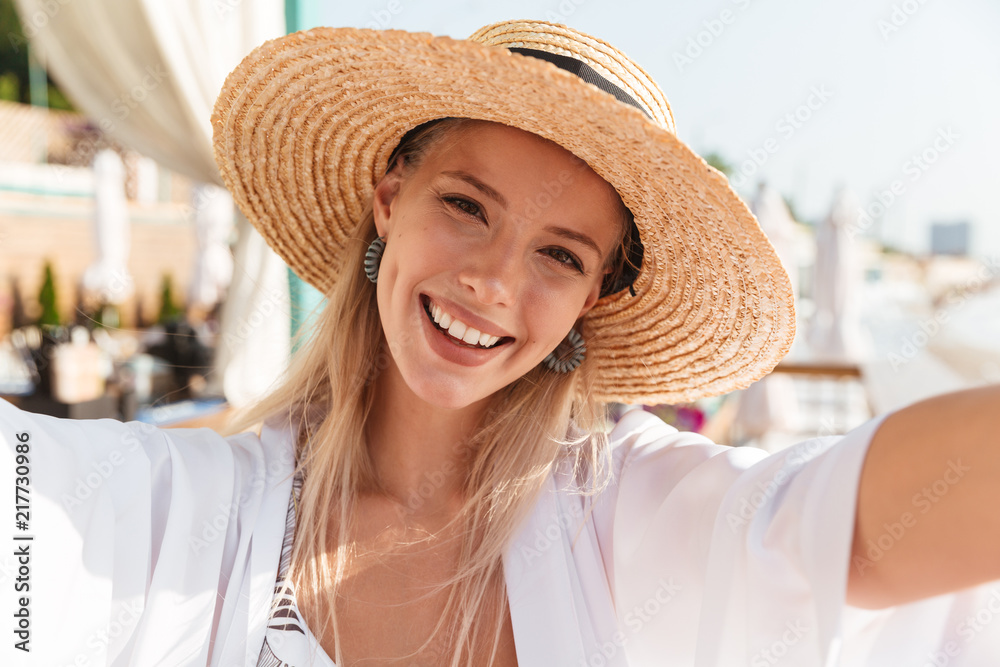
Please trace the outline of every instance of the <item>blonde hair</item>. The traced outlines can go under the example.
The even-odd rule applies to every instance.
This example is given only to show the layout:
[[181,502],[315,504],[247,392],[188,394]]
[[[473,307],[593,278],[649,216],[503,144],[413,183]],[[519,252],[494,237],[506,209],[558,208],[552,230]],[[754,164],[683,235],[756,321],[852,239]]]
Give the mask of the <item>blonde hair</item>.
[[[373,404],[374,387],[389,355],[378,314],[375,287],[363,273],[364,250],[376,234],[371,206],[351,236],[338,279],[328,295],[313,332],[301,338],[283,383],[263,400],[241,412],[232,429],[238,430],[263,421],[287,419],[287,427],[297,432],[296,469],[303,481],[288,579],[297,591],[309,591],[302,613],[314,623],[321,622],[317,638],[332,630],[335,638],[334,662],[343,666],[336,610],[339,589],[353,555],[348,541],[358,494],[381,489],[367,445],[366,423]],[[482,645],[477,618],[492,620],[490,664],[494,662],[508,608],[502,558],[520,524],[535,503],[552,467],[566,461],[581,486],[581,495],[590,496],[605,488],[610,470],[604,406],[589,398],[593,372],[586,359],[576,371],[562,375],[540,365],[495,394],[472,440],[461,444],[468,468],[461,511],[439,532],[412,543],[431,540],[457,526],[461,542],[458,571],[427,594],[449,589],[444,612],[419,652],[430,646],[447,619],[460,619],[460,625],[442,638],[451,651],[450,667],[472,663],[473,648]],[[427,147],[466,121],[451,120],[420,129],[404,138],[397,151],[410,166],[417,163]],[[335,509],[339,508],[338,535],[327,534]]]

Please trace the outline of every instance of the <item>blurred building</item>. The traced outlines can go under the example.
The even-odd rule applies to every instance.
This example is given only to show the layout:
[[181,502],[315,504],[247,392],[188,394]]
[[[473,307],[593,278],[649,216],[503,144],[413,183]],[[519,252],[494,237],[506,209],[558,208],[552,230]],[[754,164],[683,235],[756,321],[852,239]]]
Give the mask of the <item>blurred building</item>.
[[966,256],[969,252],[971,232],[971,224],[967,221],[960,221],[951,223],[933,223],[930,230],[931,236],[931,242],[930,246],[932,255],[945,255]]
[[0,101],[0,334],[10,330],[15,319],[36,317],[39,311],[37,298],[42,284],[45,261],[52,262],[56,285],[58,311],[65,322],[79,319],[80,279],[97,254],[93,228],[95,184],[91,165],[97,152],[109,148],[121,154],[125,167],[125,188],[132,234],[128,268],[135,281],[136,292],[121,308],[121,326],[128,327],[154,320],[159,308],[163,277],[170,275],[176,296],[185,294],[192,277],[196,242],[191,223],[191,180],[165,169],[113,142],[81,114]]

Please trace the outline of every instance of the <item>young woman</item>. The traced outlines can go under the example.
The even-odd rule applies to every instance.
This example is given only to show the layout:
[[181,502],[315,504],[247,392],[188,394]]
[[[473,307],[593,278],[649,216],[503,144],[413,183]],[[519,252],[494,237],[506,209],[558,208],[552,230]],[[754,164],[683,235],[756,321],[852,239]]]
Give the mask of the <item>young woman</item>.
[[14,532],[16,561],[4,584],[26,596],[13,602],[16,657],[44,664],[379,665],[986,665],[1000,657],[1000,538],[996,388],[948,395],[872,421],[842,438],[814,439],[770,457],[758,449],[718,447],[698,435],[678,433],[647,413],[633,411],[608,430],[604,404],[681,401],[742,388],[767,373],[787,351],[795,329],[789,280],[752,216],[724,179],[676,139],[668,103],[651,78],[612,46],[559,25],[510,21],[482,29],[466,42],[400,32],[318,29],[270,41],[251,54],[228,78],[214,113],[216,161],[241,210],[297,273],[327,294],[327,303],[280,387],[245,415],[262,428],[223,439],[207,431],[162,431],[135,424],[62,422],[0,406],[5,471],[17,477],[25,527]]

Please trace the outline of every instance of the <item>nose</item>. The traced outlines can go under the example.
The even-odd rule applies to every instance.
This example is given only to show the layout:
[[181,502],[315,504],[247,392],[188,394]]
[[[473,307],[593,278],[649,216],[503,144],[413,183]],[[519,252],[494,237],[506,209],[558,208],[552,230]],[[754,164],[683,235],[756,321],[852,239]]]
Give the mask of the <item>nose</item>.
[[486,305],[513,305],[516,301],[521,279],[521,271],[518,261],[519,255],[513,247],[501,247],[495,242],[481,252],[470,254],[458,274],[460,283],[474,293],[478,301]]

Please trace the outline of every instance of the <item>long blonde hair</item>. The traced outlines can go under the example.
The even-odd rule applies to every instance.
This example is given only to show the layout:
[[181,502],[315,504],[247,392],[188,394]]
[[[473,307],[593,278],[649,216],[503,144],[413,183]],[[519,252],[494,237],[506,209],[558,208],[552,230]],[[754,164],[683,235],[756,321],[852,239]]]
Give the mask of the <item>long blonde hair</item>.
[[[367,445],[366,423],[373,404],[374,387],[389,355],[378,314],[375,286],[363,275],[363,252],[376,233],[370,206],[351,238],[340,273],[312,332],[302,336],[282,385],[259,402],[241,412],[231,428],[238,430],[269,420],[287,420],[287,427],[298,433],[295,470],[304,478],[288,579],[297,591],[309,591],[302,613],[319,626],[318,638],[332,629],[335,639],[335,662],[343,665],[335,602],[350,559],[349,538],[356,500],[361,492],[381,489]],[[585,360],[577,370],[563,375],[540,365],[497,393],[470,442],[460,443],[468,468],[462,508],[441,532],[457,527],[462,541],[457,572],[431,591],[449,590],[443,615],[418,653],[431,644],[448,618],[462,621],[443,638],[453,650],[450,666],[471,665],[473,647],[480,645],[478,618],[493,619],[490,665],[494,662],[508,608],[502,558],[517,529],[535,503],[546,479],[556,463],[568,461],[587,496],[597,493],[607,484],[609,471],[605,407],[589,398],[594,369]],[[411,131],[396,150],[408,166],[416,165],[429,146],[466,121],[451,119]],[[328,535],[335,508],[339,508],[338,535]],[[320,600],[330,600],[325,613]]]

